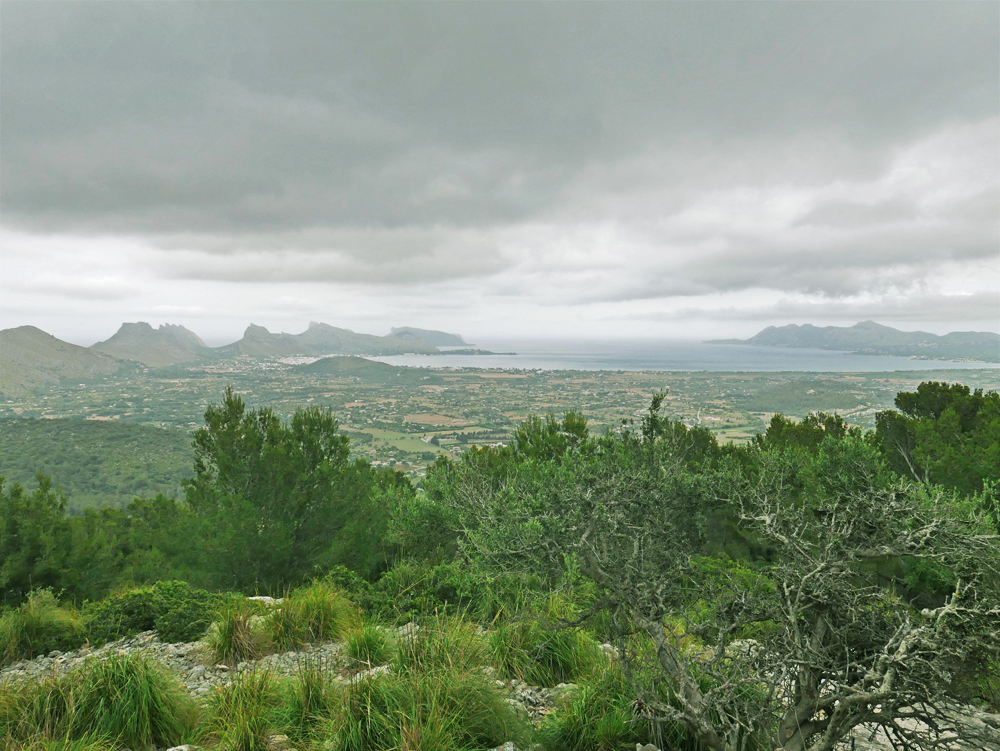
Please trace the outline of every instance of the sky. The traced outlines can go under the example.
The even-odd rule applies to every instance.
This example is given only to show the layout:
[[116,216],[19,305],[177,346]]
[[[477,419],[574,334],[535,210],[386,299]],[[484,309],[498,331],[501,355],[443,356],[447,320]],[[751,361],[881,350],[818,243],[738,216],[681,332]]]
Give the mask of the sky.
[[183,324],[214,345],[237,340],[249,323],[298,334],[313,320],[377,335],[405,325],[462,333],[470,342],[482,338],[717,338],[752,335],[769,324],[851,325],[866,318],[909,331],[1000,330],[1000,4],[993,2],[329,2],[4,2],[0,14],[0,329],[29,324],[81,345],[109,338],[123,321]]

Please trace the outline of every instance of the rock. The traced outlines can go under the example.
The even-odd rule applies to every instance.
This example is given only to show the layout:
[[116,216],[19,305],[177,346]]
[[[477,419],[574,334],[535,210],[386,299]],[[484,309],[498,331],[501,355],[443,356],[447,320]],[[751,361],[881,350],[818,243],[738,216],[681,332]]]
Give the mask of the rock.
[[660,751],[654,745],[650,744],[641,745],[637,743],[636,746],[636,751]]
[[267,596],[253,596],[246,599],[257,602],[269,606],[273,606],[281,604],[283,602],[283,598],[274,598]]
[[265,744],[267,751],[291,751],[292,747],[289,739],[287,735],[279,734],[274,734],[267,737],[265,741]]
[[184,744],[186,745],[171,747],[165,751],[201,751],[202,747],[188,744]]

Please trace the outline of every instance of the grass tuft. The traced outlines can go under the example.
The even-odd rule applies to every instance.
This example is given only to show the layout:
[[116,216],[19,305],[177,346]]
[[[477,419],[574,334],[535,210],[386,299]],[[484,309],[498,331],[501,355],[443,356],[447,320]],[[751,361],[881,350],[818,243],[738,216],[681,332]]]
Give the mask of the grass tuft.
[[269,642],[259,625],[261,616],[256,616],[253,604],[244,599],[235,599],[224,606],[218,615],[218,619],[208,631],[207,640],[210,651],[217,662],[234,665],[240,662],[257,659],[265,654]]
[[333,679],[334,673],[312,664],[305,664],[300,669],[294,680],[285,684],[280,725],[294,742],[305,745],[313,738],[320,723],[331,715],[337,703],[338,697],[338,686]]
[[352,666],[357,668],[378,666],[387,663],[390,658],[390,643],[389,636],[383,627],[375,624],[364,624],[362,628],[349,634],[345,641],[345,649]]
[[267,751],[266,738],[276,725],[277,714],[281,704],[281,695],[278,684],[271,675],[265,671],[253,670],[237,675],[231,683],[220,688],[213,694],[209,702],[210,712],[209,727],[217,738],[219,751]]
[[576,682],[606,668],[608,661],[596,639],[587,632],[577,628],[564,628],[556,625],[557,611],[549,606],[540,618],[528,618],[500,623],[490,634],[489,640],[492,656],[502,678],[518,678],[534,685],[551,687],[564,682]]
[[4,664],[22,659],[28,659],[57,649],[61,651],[76,649],[86,641],[86,631],[82,620],[74,609],[60,605],[51,589],[34,590],[21,606],[0,616],[0,660]]
[[197,714],[196,707],[177,680],[144,655],[134,653],[90,659],[67,674],[38,681],[4,685],[0,690],[0,735],[10,748],[77,748],[97,744],[104,749],[119,746],[145,748],[153,745],[173,746],[193,737]]
[[267,617],[267,629],[270,639],[279,651],[296,649],[307,643],[335,640],[342,637],[357,624],[358,616],[356,608],[340,589],[327,580],[318,579],[306,586],[290,592],[279,607],[273,609]]
[[442,670],[465,672],[479,670],[490,664],[489,646],[485,636],[476,625],[460,616],[447,615],[428,618],[416,632],[399,639],[393,663],[401,671],[430,673]]

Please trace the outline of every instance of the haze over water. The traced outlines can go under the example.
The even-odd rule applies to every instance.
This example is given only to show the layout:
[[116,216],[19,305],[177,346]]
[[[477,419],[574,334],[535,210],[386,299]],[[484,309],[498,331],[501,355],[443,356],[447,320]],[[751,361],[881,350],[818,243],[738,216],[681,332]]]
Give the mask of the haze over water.
[[391,364],[421,367],[461,367],[560,370],[688,371],[729,372],[883,372],[952,369],[1000,369],[1000,363],[957,362],[940,360],[922,360],[891,356],[868,356],[828,350],[766,347],[743,345],[711,345],[698,342],[633,340],[598,341],[482,340],[475,342],[475,347],[495,352],[514,352],[514,355],[406,355],[371,358]]

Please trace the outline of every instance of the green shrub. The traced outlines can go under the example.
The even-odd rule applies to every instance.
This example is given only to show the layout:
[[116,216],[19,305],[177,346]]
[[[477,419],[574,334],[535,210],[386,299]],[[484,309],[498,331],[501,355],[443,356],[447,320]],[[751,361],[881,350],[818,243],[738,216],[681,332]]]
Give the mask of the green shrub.
[[195,641],[203,636],[212,622],[213,611],[218,607],[219,597],[201,589],[197,589],[184,582],[172,581],[168,582],[157,582],[154,586],[157,594],[154,627],[161,641],[174,643]]
[[241,598],[229,601],[220,611],[216,621],[208,631],[206,639],[214,659],[218,662],[234,665],[244,661],[256,659],[264,655],[270,644],[269,640],[263,629],[265,616],[258,616],[254,605],[245,599]]
[[149,586],[122,590],[89,607],[87,613],[91,638],[96,642],[101,643],[155,629],[162,641],[169,642],[185,642],[195,640],[202,636],[210,624],[213,610],[218,607],[218,597],[179,581],[161,581]]
[[327,580],[315,580],[310,585],[291,591],[279,606],[272,609],[266,618],[268,636],[279,651],[296,649],[304,644],[340,638],[356,624],[358,617],[356,608],[340,589]]
[[219,750],[224,751],[266,751],[266,737],[275,727],[277,714],[281,704],[281,695],[278,684],[270,674],[264,671],[254,670],[237,675],[231,683],[218,689],[210,699],[210,727],[219,741]]
[[0,730],[8,748],[53,748],[82,749],[92,745],[105,749],[120,746],[143,749],[152,745],[174,746],[195,736],[196,707],[178,680],[143,655],[133,653],[90,659],[67,674],[38,681],[3,685],[0,689]]
[[86,632],[80,616],[70,607],[60,605],[50,588],[32,591],[25,602],[18,609],[5,613],[0,619],[0,658],[4,664],[21,659],[31,658],[55,650],[65,651],[79,648],[86,640]]
[[364,624],[362,628],[349,634],[345,641],[346,653],[354,667],[370,667],[384,664],[390,660],[390,648],[389,637],[384,628],[374,624]]

